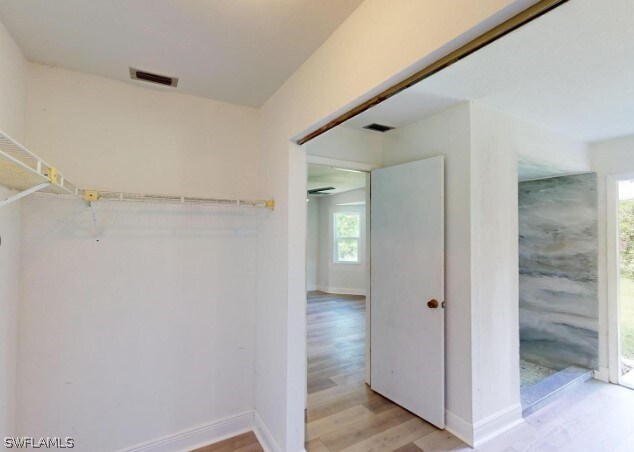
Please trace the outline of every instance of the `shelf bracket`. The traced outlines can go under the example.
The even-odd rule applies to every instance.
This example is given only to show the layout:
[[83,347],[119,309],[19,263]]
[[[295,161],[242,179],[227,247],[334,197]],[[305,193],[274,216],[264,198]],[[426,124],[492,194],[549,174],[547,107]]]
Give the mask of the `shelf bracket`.
[[41,190],[49,186],[51,182],[45,182],[18,193],[12,196],[0,200],[0,207],[9,204],[27,196],[31,194]]

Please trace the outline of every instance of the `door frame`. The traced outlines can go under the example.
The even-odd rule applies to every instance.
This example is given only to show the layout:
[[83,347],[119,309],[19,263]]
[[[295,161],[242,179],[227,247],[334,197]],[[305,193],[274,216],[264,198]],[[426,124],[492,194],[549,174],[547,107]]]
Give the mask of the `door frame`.
[[622,173],[624,174],[608,175],[606,181],[606,191],[607,203],[606,207],[607,221],[606,233],[607,237],[607,282],[608,304],[608,344],[609,366],[609,382],[634,389],[631,385],[625,384],[621,378],[620,343],[620,320],[619,316],[620,296],[620,258],[619,243],[620,227],[618,219],[619,191],[618,186],[620,181],[634,180],[634,173]]
[[[365,383],[371,385],[371,329],[370,331],[371,321],[371,252],[370,242],[371,234],[371,171],[380,168],[379,165],[368,163],[336,159],[318,156],[308,155],[306,161],[307,165],[316,165],[349,170],[358,171],[366,173],[366,211],[365,215],[366,263],[366,279],[365,312],[366,321],[365,336]],[[307,407],[307,399],[306,397],[306,409]]]

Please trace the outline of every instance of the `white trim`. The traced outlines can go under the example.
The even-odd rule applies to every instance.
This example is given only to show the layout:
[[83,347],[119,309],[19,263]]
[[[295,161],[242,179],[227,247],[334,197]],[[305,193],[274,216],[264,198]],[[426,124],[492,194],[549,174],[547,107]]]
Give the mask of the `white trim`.
[[522,408],[520,404],[517,404],[492,415],[476,423],[472,424],[448,410],[445,411],[446,423],[445,429],[467,444],[472,447],[477,447],[524,422],[522,416]]
[[316,290],[330,294],[354,295],[361,295],[366,296],[366,288],[342,288],[332,287],[321,285],[317,285]]
[[366,187],[365,232],[366,244],[365,248],[366,256],[365,279],[365,316],[366,322],[365,333],[365,347],[366,365],[365,380],[367,385],[371,387],[371,372],[372,368],[371,345],[371,294],[371,267],[372,263],[371,228],[371,208],[372,172],[366,173]]
[[610,383],[609,367],[600,367],[599,369],[594,371],[594,373],[593,378],[602,381],[606,383]]
[[475,423],[473,426],[473,447],[478,447],[484,443],[513,428],[524,422],[522,415],[522,408],[521,404],[516,404]]
[[268,428],[257,412],[256,410],[254,413],[254,421],[255,423],[254,432],[260,443],[265,452],[282,452],[282,450],[278,444]]
[[620,351],[619,295],[620,275],[619,250],[618,246],[619,240],[618,205],[618,181],[634,179],[634,172],[614,175],[607,175],[606,180],[606,233],[607,277],[608,307],[608,335],[609,383],[622,384],[620,376],[621,372]]
[[473,447],[473,428],[472,424],[466,421],[460,417],[448,410],[445,410],[445,430],[446,430],[467,444]]
[[618,214],[618,178],[615,176],[607,176],[606,181],[606,206],[607,222],[606,235],[607,247],[606,251],[607,257],[607,284],[608,304],[607,308],[608,312],[608,381],[618,384],[620,371],[620,330],[618,310],[619,304],[619,260],[618,241],[619,227],[617,218]]
[[254,429],[254,411],[248,411],[243,413],[185,430],[127,448],[120,449],[121,452],[165,452],[188,451],[221,441]]
[[334,168],[355,170],[356,171],[369,172],[380,167],[379,165],[361,162],[350,161],[316,156],[307,155],[307,163],[309,164],[330,167]]

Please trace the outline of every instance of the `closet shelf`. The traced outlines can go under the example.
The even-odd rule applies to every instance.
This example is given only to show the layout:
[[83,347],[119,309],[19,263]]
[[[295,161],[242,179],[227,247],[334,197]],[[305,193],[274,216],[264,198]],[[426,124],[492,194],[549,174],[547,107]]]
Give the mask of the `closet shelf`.
[[36,192],[69,195],[79,197],[90,203],[101,200],[146,202],[180,204],[201,205],[242,206],[273,209],[276,203],[272,200],[257,200],[178,196],[174,195],[161,195],[115,192],[80,189],[60,174],[55,167],[50,165],[17,142],[4,132],[0,131],[0,185],[19,192],[0,201],[0,206],[10,203]]
[[79,189],[62,175],[58,173],[57,169],[35,155],[5,133],[0,131],[0,185],[20,192],[0,201],[0,206],[17,200],[29,194],[39,191],[49,193],[79,196]]

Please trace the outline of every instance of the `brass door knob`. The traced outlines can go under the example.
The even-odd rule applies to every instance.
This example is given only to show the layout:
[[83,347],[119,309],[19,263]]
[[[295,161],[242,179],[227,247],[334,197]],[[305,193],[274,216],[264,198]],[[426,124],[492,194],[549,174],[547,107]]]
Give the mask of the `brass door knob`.
[[437,300],[433,299],[429,301],[428,300],[427,307],[431,309],[435,309],[439,307],[439,303]]

